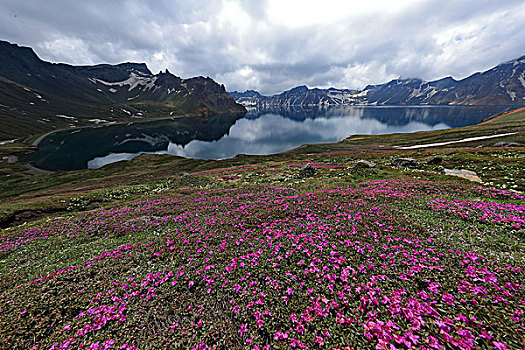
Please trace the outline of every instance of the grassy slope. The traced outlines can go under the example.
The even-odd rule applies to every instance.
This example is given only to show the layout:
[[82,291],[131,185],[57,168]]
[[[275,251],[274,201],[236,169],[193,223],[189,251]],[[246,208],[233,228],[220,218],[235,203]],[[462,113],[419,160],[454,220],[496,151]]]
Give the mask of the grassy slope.
[[[292,338],[312,347],[322,339],[330,348],[347,344],[355,349],[372,348],[384,341],[421,348],[433,336],[443,345],[451,346],[437,322],[445,322],[445,333],[477,348],[491,348],[503,341],[510,349],[523,347],[522,319],[524,292],[522,288],[525,246],[523,198],[504,189],[525,190],[525,156],[523,147],[495,148],[491,145],[502,140],[525,143],[525,111],[521,110],[466,128],[408,134],[354,136],[338,144],[308,145],[283,154],[268,156],[241,156],[221,161],[190,160],[167,156],[146,155],[97,170],[34,175],[23,164],[0,161],[0,222],[5,228],[0,235],[0,245],[15,243],[0,250],[0,348],[48,348],[55,342],[63,343],[73,338],[72,348],[99,341],[129,342],[140,348],[164,346],[166,342],[185,348],[187,344],[222,344],[227,348],[242,348],[251,336],[253,344],[290,348]],[[436,310],[420,316],[423,322],[393,314],[390,300],[372,308],[378,315],[367,313],[367,304],[374,282],[377,295],[400,300],[398,306],[415,314],[428,306]],[[401,150],[392,146],[432,143],[515,131],[513,136],[418,150]],[[443,167],[473,169],[495,191],[472,189],[475,184],[438,174]],[[422,165],[415,170],[390,167],[390,156],[406,156],[418,159]],[[0,146],[1,158],[30,151],[30,146],[18,143]],[[313,177],[298,177],[298,168],[310,161],[318,171]],[[240,264],[249,252],[258,254],[257,265],[246,262],[244,267],[229,267],[235,257]],[[399,329],[389,329],[389,341],[375,325],[392,320]],[[474,291],[457,292],[462,280],[487,291],[486,295]],[[372,169],[352,169],[358,159],[372,160],[379,165]],[[464,274],[469,267],[483,270],[485,281]],[[443,270],[426,269],[409,276],[418,265],[440,265]],[[355,279],[340,275],[344,268],[358,269],[362,265],[365,272],[350,273]],[[438,260],[415,262],[402,251]],[[392,255],[383,268],[382,246],[387,244]],[[299,261],[312,262],[321,269],[305,272]],[[202,282],[202,274],[207,265],[215,281]],[[106,320],[103,324],[94,315],[74,317],[90,309]],[[345,239],[369,251],[364,255],[345,243]],[[450,250],[472,251],[468,258],[460,258]],[[438,156],[444,159],[440,165],[429,165],[424,162]],[[254,311],[267,312],[260,328]],[[118,318],[113,311],[121,309],[126,294],[129,302]],[[432,282],[441,284],[438,293],[428,292]],[[139,291],[145,298],[129,296],[130,291]],[[54,271],[56,275],[32,283]],[[373,282],[371,275],[387,276]],[[305,318],[295,323],[292,314]],[[182,265],[186,274],[176,277]],[[304,333],[296,331],[299,324],[305,327]],[[88,325],[101,329],[86,332]],[[338,306],[326,311],[334,300]],[[123,282],[131,286],[125,290],[120,286]],[[332,273],[339,277],[330,283]],[[394,297],[402,289],[407,293]]]

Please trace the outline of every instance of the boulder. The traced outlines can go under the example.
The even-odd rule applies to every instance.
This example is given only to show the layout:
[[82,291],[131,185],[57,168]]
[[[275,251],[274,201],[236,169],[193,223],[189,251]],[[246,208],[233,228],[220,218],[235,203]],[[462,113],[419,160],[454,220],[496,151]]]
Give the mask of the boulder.
[[315,175],[317,171],[311,164],[312,163],[309,163],[303,167],[299,170],[299,175],[302,177],[309,177]]
[[458,177],[466,179],[471,181],[478,182],[482,182],[482,181],[477,175],[475,172],[463,169],[446,169],[446,168],[442,170],[442,174],[445,175]]
[[354,168],[372,168],[376,167],[376,163],[369,161],[363,160],[359,160],[354,166]]
[[416,160],[412,158],[391,158],[391,165],[396,167],[400,167],[417,168],[418,166],[418,164]]
[[440,157],[436,156],[437,157],[434,157],[427,161],[427,164],[430,165],[437,165],[442,163],[443,159],[444,158]]

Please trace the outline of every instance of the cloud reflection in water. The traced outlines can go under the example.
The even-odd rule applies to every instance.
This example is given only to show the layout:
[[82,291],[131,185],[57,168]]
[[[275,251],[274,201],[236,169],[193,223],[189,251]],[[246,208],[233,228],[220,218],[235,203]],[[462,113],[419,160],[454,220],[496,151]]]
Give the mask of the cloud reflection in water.
[[274,114],[265,114],[256,119],[239,119],[231,129],[229,134],[214,142],[194,140],[184,146],[170,143],[166,151],[131,153],[115,153],[102,157],[98,157],[88,162],[88,167],[94,169],[121,160],[129,160],[143,153],[156,154],[169,154],[188,158],[209,159],[220,159],[229,158],[239,154],[249,154],[254,155],[271,154],[286,151],[307,143],[320,143],[337,142],[355,134],[380,134],[410,132],[445,129],[450,127],[443,123],[431,125],[416,121],[412,121],[404,125],[390,125],[374,119],[363,119],[355,115],[340,117],[322,117],[300,121],[293,120]]

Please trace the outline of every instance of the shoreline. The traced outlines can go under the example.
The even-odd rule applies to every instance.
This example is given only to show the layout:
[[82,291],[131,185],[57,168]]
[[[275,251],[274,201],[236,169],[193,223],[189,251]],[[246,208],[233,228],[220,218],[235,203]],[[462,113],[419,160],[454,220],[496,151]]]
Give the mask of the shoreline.
[[[93,125],[86,125],[82,126],[56,129],[48,132],[39,136],[36,140],[32,142],[32,146],[38,147],[39,144],[48,136],[61,131],[72,130],[77,130],[95,128],[106,127],[116,125],[132,124],[139,123],[143,123],[159,121],[166,120],[173,120],[187,117],[190,118],[197,117],[195,118],[203,117],[207,117],[209,116],[195,115],[178,115],[174,116],[157,118],[143,119],[128,121],[114,121],[106,123],[102,123]],[[37,135],[33,135],[32,138]],[[227,112],[223,114],[228,114]],[[14,140],[19,140],[18,138]]]
[[[37,137],[37,139],[30,144],[36,147],[48,136],[61,131],[70,130],[76,130],[89,128],[104,127],[114,125],[119,125],[131,123],[140,123],[174,119],[186,117],[199,117],[199,115],[178,115],[176,116],[172,116],[165,118],[154,118],[145,120],[131,121],[117,121],[89,126],[90,125],[66,128],[62,128],[50,131]],[[351,106],[364,107],[464,107],[461,105],[412,105],[408,106],[400,105],[391,105],[393,106],[385,105],[376,106],[370,105],[353,105]],[[471,125],[478,125],[491,120],[508,115],[509,114],[517,112],[521,110],[525,111],[525,107],[521,107],[509,111],[496,114],[483,119],[477,123]],[[0,146],[3,145],[13,143],[21,139],[19,138],[16,139],[0,141]],[[465,105],[465,107],[475,107],[478,105]]]
[[479,122],[473,125],[480,125],[489,121],[500,118],[500,117],[504,117],[506,116],[514,113],[525,112],[525,107],[521,107],[506,112],[502,112],[492,116],[485,118]]
[[[112,122],[90,126],[82,126],[70,128],[63,128],[51,131],[48,132],[37,137],[31,144],[36,147],[47,137],[58,132],[68,130],[74,130],[105,127],[115,125],[120,125],[134,123],[144,123],[165,120],[172,120],[187,117],[195,117],[191,116],[179,115],[166,118],[156,118],[145,120],[121,122]],[[493,135],[480,136],[450,141],[446,141],[435,143],[406,146],[393,146],[394,149],[407,150],[420,148],[437,147],[451,144],[467,142],[488,139],[509,136],[517,133],[508,133]],[[487,121],[491,120],[524,110],[525,112],[525,107],[521,107],[513,110],[496,114],[486,118],[475,124],[469,125],[472,126],[482,124]],[[41,174],[53,174],[55,171],[38,167],[26,162],[23,164],[30,170],[32,170]],[[12,140],[0,141],[0,146],[22,140],[20,139],[14,139]],[[305,144],[280,153],[285,153],[307,146],[309,144]],[[81,170],[92,170],[87,168]],[[424,108],[429,106],[420,106]]]

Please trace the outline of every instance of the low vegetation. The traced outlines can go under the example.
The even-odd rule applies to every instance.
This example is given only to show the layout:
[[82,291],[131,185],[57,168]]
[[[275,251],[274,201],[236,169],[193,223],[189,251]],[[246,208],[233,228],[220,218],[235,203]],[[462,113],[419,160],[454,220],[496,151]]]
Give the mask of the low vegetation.
[[[147,155],[96,170],[37,174],[20,163],[8,163],[8,157],[30,151],[29,147],[18,143],[1,146],[0,222],[4,228],[0,234],[0,348],[41,349],[214,349],[522,349],[525,344],[525,221],[524,178],[525,158],[522,146],[494,147],[495,142],[525,143],[524,112],[516,112],[467,128],[409,134],[352,137],[338,144],[312,145],[273,156],[240,156],[224,161],[188,160],[176,157]],[[394,147],[462,139],[474,135],[491,135],[513,132],[507,137],[409,150]],[[442,168],[463,168],[477,172],[483,184],[441,175]],[[413,157],[418,164],[413,168],[392,167],[390,157]],[[355,166],[360,158],[375,162],[376,167]],[[299,170],[308,163],[316,170],[312,175]]]

